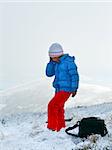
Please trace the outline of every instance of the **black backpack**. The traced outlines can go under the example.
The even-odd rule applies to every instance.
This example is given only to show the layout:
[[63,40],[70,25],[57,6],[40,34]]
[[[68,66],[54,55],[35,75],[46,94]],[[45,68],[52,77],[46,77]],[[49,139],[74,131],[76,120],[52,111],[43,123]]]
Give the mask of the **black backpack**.
[[[108,133],[104,120],[96,117],[87,117],[89,118],[84,118],[80,121],[77,122],[74,126],[70,127],[69,127],[64,131],[68,134],[76,137],[85,138],[83,137],[87,138],[87,136],[94,134],[101,134],[99,135],[104,136]],[[78,135],[68,132],[68,131],[73,129],[77,127],[79,127],[79,130]]]

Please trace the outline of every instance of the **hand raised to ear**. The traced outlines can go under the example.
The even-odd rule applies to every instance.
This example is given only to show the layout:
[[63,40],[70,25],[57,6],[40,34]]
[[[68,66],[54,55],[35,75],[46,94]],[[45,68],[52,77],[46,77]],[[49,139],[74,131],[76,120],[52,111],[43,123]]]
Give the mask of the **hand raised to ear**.
[[52,61],[52,58],[50,56],[50,61]]

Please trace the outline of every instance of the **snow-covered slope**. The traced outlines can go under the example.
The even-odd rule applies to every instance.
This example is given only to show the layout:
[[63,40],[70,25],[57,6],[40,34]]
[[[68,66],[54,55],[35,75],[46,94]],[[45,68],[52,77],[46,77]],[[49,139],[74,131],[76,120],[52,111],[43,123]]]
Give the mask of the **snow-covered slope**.
[[[48,102],[54,95],[54,89],[52,86],[51,80],[47,80],[43,79],[44,80],[34,81],[30,83],[15,87],[11,89],[5,90],[0,93],[0,113],[5,114],[20,112],[29,112],[31,111],[36,112],[40,110],[40,111],[44,111],[48,108],[46,108]],[[69,106],[70,108],[70,106],[87,105],[85,106],[90,105],[99,104],[105,102],[112,102],[112,89],[108,87],[103,87],[98,85],[84,84],[86,83],[82,84],[80,82],[80,86],[76,97],[72,98],[71,96],[69,99],[69,101],[65,104]]]
[[1,110],[2,114],[6,114],[20,112],[29,112],[31,111],[36,112],[40,110],[46,105],[49,100],[50,96],[51,98],[53,93],[53,87],[51,90],[51,86],[47,85],[50,84],[49,81],[49,79],[47,82],[43,80],[38,80],[40,81],[34,81],[30,83],[25,84],[9,89],[5,90],[0,93],[0,112]]
[[[88,137],[88,139],[84,139],[76,138],[70,136],[65,133],[65,129],[63,129],[59,132],[50,131],[46,128],[47,124],[45,123],[47,119],[47,104],[54,94],[54,90],[51,86],[51,82],[43,80],[43,81],[34,82],[3,91],[0,94],[0,150],[81,150],[85,149],[102,150],[112,150],[112,89],[107,87],[103,87],[98,85],[80,84],[80,87],[77,96],[73,98],[71,96],[65,106],[65,114],[66,118],[73,117],[72,121],[67,123],[67,126],[71,126],[75,124],[79,120],[84,117],[93,116],[97,116],[101,118],[105,119],[106,124],[109,132],[109,134],[104,137],[101,137],[97,135]],[[72,132],[77,132],[77,130],[76,130]]]
[[[106,104],[102,104],[93,106],[87,106],[68,108],[66,110],[66,118],[72,116],[74,117],[72,121],[67,123],[67,126],[71,126],[75,124],[77,120],[79,120],[84,117],[93,116],[97,116],[102,118],[105,119],[109,133],[109,134],[104,137],[101,137],[97,135],[88,137],[88,139],[84,139],[76,138],[70,136],[65,133],[64,129],[63,128],[60,132],[56,132],[50,131],[46,128],[47,124],[45,123],[47,119],[47,113],[45,112],[29,113],[13,114],[13,115],[2,118],[1,122],[0,123],[0,149],[3,150],[80,150],[87,149],[100,150],[104,150],[109,149],[107,150],[112,150],[112,103],[104,103]],[[72,132],[76,132],[78,131],[74,131]]]

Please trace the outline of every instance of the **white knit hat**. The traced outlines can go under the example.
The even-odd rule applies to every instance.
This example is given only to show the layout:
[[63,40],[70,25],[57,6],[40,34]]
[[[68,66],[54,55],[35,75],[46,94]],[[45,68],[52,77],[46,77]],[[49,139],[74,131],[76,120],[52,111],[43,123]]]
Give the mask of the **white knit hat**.
[[53,43],[49,48],[49,55],[51,58],[59,56],[63,54],[63,50],[62,46],[58,43]]

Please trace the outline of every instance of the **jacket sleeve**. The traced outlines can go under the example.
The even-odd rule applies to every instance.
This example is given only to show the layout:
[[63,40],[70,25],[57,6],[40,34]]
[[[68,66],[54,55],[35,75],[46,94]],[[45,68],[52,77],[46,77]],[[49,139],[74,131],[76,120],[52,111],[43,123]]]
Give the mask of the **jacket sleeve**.
[[68,65],[68,70],[69,74],[71,77],[71,83],[72,91],[77,91],[79,84],[79,75],[77,69],[77,64],[76,66],[75,62],[69,62]]
[[49,61],[49,62],[46,67],[46,76],[51,77],[55,74],[55,64],[57,64],[53,61]]

